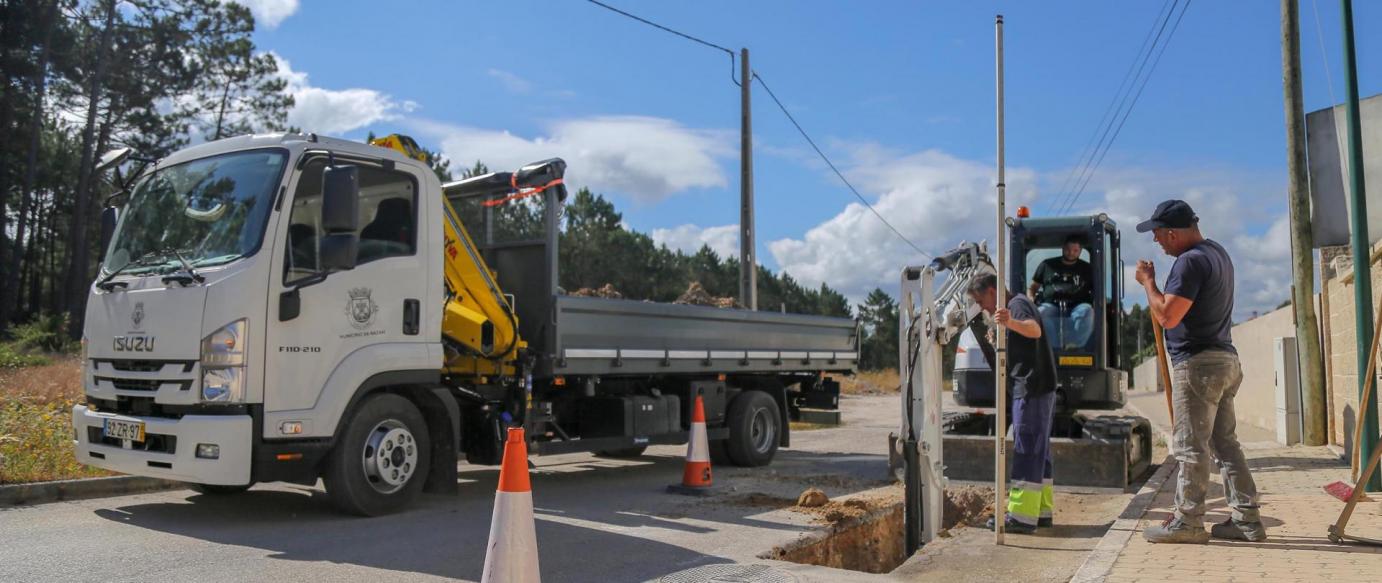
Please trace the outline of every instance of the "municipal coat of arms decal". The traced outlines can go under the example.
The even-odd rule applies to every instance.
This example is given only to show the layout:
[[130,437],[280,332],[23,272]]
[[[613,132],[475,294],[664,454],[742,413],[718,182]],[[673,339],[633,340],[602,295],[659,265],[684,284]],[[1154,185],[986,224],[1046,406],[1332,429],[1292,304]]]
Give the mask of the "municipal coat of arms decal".
[[350,324],[358,330],[369,329],[373,324],[379,307],[371,298],[372,289],[362,287],[350,289],[348,302],[344,311],[349,318]]

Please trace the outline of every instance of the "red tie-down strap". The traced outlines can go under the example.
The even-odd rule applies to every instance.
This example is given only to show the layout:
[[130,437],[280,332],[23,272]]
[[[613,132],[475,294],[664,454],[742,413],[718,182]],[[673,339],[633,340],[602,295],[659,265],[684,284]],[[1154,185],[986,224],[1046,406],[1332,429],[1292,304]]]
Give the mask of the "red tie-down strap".
[[503,198],[484,202],[482,206],[489,207],[494,207],[511,201],[529,197],[538,194],[555,185],[563,184],[563,179],[559,178],[553,180],[541,186],[527,189],[519,188],[516,183],[516,174],[511,177],[511,185],[514,191],[513,193]]

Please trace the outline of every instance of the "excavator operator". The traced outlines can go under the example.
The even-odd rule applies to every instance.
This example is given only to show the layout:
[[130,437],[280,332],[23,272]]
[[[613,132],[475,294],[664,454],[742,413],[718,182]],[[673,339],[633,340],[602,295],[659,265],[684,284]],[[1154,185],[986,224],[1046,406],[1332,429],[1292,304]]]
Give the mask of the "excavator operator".
[[1081,257],[1084,239],[1078,234],[1065,238],[1061,255],[1043,261],[1036,270],[1029,288],[1029,296],[1038,302],[1044,328],[1053,334],[1051,345],[1058,349],[1079,349],[1085,346],[1093,332],[1093,267]]

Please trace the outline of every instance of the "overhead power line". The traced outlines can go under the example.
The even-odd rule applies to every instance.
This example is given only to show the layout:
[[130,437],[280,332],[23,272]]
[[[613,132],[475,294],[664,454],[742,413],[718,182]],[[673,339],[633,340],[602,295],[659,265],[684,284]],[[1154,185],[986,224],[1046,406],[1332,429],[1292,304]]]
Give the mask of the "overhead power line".
[[1143,43],[1129,65],[1124,77],[1077,159],[1077,163],[1073,166],[1057,192],[1060,198],[1047,206],[1047,212],[1062,208],[1073,193],[1073,186],[1080,181],[1074,179],[1077,174],[1082,175],[1084,167],[1092,160],[1096,140],[1101,139],[1101,131],[1106,132],[1105,127],[1112,124],[1111,120],[1117,117],[1115,112],[1120,111],[1126,93],[1131,93],[1129,82],[1134,79],[1134,71],[1138,69],[1138,64],[1143,63],[1154,47],[1153,35],[1159,30],[1164,30],[1165,24],[1174,10],[1173,0],[1165,0],[1162,7],[1144,37]]
[[1191,0],[1186,0],[1182,9],[1155,58],[1152,62],[1151,66],[1119,123],[1115,129],[1107,144],[1089,171],[1070,201],[1061,212],[1063,213],[1073,208],[1089,183],[1126,123],[1172,39],[1190,5]]
[[641,17],[596,0],[587,0],[588,2],[631,19],[705,46],[725,52],[729,56],[731,63],[731,79],[737,86],[739,82],[735,77],[735,67],[736,57],[734,51],[722,46],[676,30]]
[[[796,120],[759,75],[755,72],[750,73],[767,92],[777,106],[807,142],[836,175],[865,206],[896,235],[917,252],[928,258],[933,256],[920,248],[886,220],[859,192],[845,177]],[[593,4],[637,21],[702,45],[725,52],[730,55],[732,66],[732,76],[735,59],[734,52],[722,46],[673,29],[606,4],[597,0],[586,0]],[[736,86],[740,83],[735,79]]]
[[921,249],[884,218],[848,180],[823,151],[818,146],[778,98],[765,81],[755,70],[752,75],[764,89],[782,112],[812,148],[834,173],[863,204],[885,225],[896,235],[919,253],[928,258],[933,256]]

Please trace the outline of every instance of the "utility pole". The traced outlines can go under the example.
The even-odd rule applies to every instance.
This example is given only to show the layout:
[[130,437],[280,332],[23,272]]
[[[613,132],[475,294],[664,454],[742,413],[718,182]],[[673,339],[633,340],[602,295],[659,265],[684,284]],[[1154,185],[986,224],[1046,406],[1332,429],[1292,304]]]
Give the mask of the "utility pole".
[[[1370,346],[1374,332],[1372,328],[1372,298],[1370,266],[1370,239],[1368,230],[1357,77],[1351,0],[1341,0],[1342,12],[1343,50],[1345,62],[1347,136],[1348,140],[1348,159],[1352,257],[1354,273],[1356,344],[1360,404],[1369,373]],[[1370,459],[1371,453],[1377,445],[1378,429],[1377,400],[1359,411],[1362,427],[1362,437],[1359,446],[1359,460]],[[1359,485],[1369,492],[1382,491],[1382,477],[1375,471],[1365,486]]]
[[1289,179],[1288,202],[1291,234],[1294,320],[1297,340],[1300,349],[1303,429],[1303,442],[1309,446],[1325,445],[1327,439],[1326,432],[1328,412],[1326,405],[1323,365],[1314,300],[1313,235],[1311,228],[1309,188],[1300,60],[1298,0],[1281,0],[1282,63]]
[[[995,473],[994,540],[996,545],[1004,545],[1004,536],[1007,504],[1006,473],[1007,382],[1006,327],[1000,324],[995,326],[995,409],[996,413],[995,434]],[[997,209],[996,258],[996,309],[1007,306],[1006,286],[1005,161],[1004,138],[1003,16],[997,15],[995,24],[996,68],[997,188],[996,205]]]
[[756,270],[754,220],[751,109],[751,86],[752,78],[748,48],[742,48],[740,58],[741,81],[741,181],[740,256],[740,299],[748,309],[757,311]]

